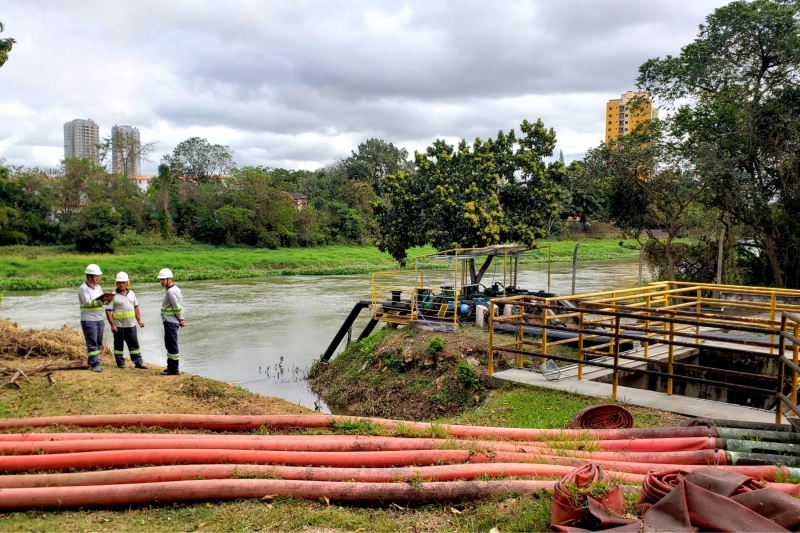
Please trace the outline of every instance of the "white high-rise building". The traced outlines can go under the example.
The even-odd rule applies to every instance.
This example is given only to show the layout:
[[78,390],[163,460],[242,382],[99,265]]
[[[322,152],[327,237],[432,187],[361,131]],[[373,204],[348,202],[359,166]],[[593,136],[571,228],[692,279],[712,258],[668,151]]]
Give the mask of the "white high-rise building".
[[140,133],[138,128],[126,125],[119,126],[115,125],[112,129],[112,172],[122,174],[128,177],[140,176],[141,172]]
[[97,164],[99,163],[98,152],[98,145],[100,141],[98,125],[91,119],[86,120],[82,119],[76,119],[64,124],[64,142],[65,158],[86,158]]

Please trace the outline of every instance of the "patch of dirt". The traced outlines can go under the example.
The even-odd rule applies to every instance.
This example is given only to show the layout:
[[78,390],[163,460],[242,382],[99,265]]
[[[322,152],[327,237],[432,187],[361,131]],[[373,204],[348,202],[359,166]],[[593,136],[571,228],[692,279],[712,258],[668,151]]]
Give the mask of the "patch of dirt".
[[483,333],[464,329],[454,333],[437,333],[410,329],[396,330],[385,329],[362,341],[354,344],[330,363],[316,363],[309,372],[309,384],[332,408],[361,416],[376,416],[407,420],[432,420],[461,413],[464,409],[476,407],[486,395],[486,388],[480,383],[485,370],[488,343]]

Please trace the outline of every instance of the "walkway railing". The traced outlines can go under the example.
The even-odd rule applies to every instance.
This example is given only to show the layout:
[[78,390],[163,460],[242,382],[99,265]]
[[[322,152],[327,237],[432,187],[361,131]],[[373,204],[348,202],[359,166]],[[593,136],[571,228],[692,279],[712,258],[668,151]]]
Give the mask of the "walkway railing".
[[[780,321],[761,318],[731,316],[706,312],[689,311],[676,306],[646,307],[637,302],[632,305],[621,305],[607,301],[584,301],[577,307],[556,304],[537,297],[521,296],[490,301],[488,373],[493,374],[496,353],[515,354],[517,367],[523,367],[527,356],[545,363],[548,359],[576,364],[578,380],[583,379],[584,366],[604,368],[612,371],[612,398],[616,399],[621,374],[638,374],[666,379],[666,394],[672,395],[674,382],[701,385],[775,398],[776,421],[780,422],[783,405],[800,417],[797,401],[798,378],[800,371],[798,352],[800,345],[800,317],[784,311]],[[764,359],[764,367],[777,366],[778,376],[675,361],[675,350],[683,348],[697,348],[701,346],[722,349],[732,354]],[[577,344],[577,354],[571,357],[546,352],[547,347],[569,343]],[[683,290],[661,289],[655,293],[640,292],[636,298],[655,296],[662,303],[673,294],[685,294]],[[648,358],[648,344],[667,346],[666,354]],[[621,350],[622,345],[640,341],[644,349],[637,355]],[[495,325],[504,325],[515,333],[513,339],[497,336]],[[571,338],[548,342],[548,332],[566,332]],[[787,397],[784,376],[788,365],[792,378]],[[785,357],[786,340],[791,344],[793,361]],[[632,292],[609,298],[615,302],[630,296]],[[720,377],[726,381],[704,378],[707,372]],[[700,294],[692,309],[704,303]],[[532,327],[541,334],[539,339],[531,335]]]

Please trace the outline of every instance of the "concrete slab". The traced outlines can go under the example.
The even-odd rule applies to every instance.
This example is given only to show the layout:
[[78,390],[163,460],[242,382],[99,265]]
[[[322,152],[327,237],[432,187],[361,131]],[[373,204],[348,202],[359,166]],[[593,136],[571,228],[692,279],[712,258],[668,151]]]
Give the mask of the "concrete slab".
[[[619,386],[617,396],[620,401],[628,404],[663,410],[691,417],[702,417],[768,423],[774,423],[775,417],[774,412],[708,400],[662,393]],[[570,379],[555,381],[549,381],[535,370],[513,368],[493,374],[493,377],[503,380],[571,392],[594,397],[611,398],[612,385],[593,381]]]

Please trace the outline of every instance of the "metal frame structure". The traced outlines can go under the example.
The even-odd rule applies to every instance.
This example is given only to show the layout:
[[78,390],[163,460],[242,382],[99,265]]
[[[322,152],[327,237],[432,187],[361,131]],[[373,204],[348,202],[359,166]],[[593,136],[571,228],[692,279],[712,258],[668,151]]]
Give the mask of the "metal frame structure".
[[[673,381],[698,383],[736,391],[776,396],[776,421],[780,422],[782,405],[800,417],[797,401],[800,339],[800,316],[793,314],[800,310],[800,304],[785,301],[800,301],[800,291],[768,288],[672,283],[654,283],[645,287],[563,297],[544,298],[521,296],[492,299],[489,310],[489,343],[488,374],[494,374],[494,353],[503,352],[516,355],[517,367],[522,367],[526,356],[575,363],[577,367],[577,379],[581,380],[584,366],[605,368],[613,371],[612,396],[616,400],[620,372],[664,377],[667,381],[667,394],[673,394]],[[674,356],[675,347],[697,347],[702,344],[740,354],[777,361],[779,372],[777,377],[676,362]],[[711,371],[719,375],[773,381],[775,386],[769,389],[680,374],[681,369]],[[548,348],[573,343],[577,349],[577,359],[548,353]],[[516,333],[513,340],[499,338],[495,332],[495,324],[511,325]],[[641,341],[642,357],[621,351],[621,342]],[[648,347],[652,344],[667,346],[667,359],[648,358]],[[635,361],[660,366],[660,371],[644,368],[620,367],[620,361]],[[548,341],[548,331],[571,332],[572,338]],[[534,326],[541,330],[541,338],[526,337],[525,327]],[[720,293],[740,294],[751,298],[746,301],[721,298]],[[585,340],[608,337],[608,341],[588,348],[584,346]],[[763,317],[730,315],[743,310],[759,312]],[[786,366],[791,375],[788,397],[785,393]],[[591,360],[599,357],[613,357],[613,364]],[[791,345],[792,359],[784,357],[787,342]],[[734,334],[722,336],[713,330],[721,329]]]

